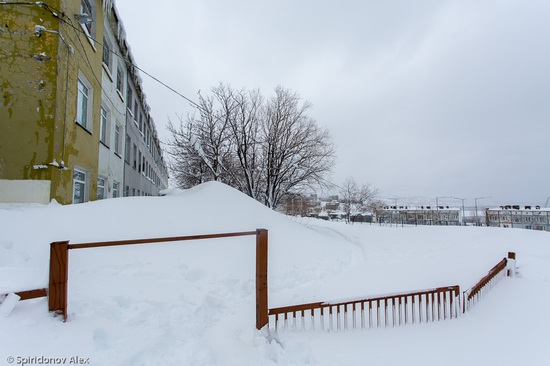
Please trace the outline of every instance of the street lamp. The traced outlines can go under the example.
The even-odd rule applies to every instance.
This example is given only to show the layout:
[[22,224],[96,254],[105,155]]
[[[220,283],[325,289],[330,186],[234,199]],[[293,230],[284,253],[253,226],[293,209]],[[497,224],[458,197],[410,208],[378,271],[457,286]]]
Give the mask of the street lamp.
[[462,198],[452,197],[454,199],[461,200],[462,202],[462,225],[465,225],[465,215],[464,202],[466,198]]
[[474,198],[475,204],[475,214],[476,226],[479,226],[478,209],[477,204],[477,200],[484,199],[488,199],[493,197],[477,197],[479,198]]

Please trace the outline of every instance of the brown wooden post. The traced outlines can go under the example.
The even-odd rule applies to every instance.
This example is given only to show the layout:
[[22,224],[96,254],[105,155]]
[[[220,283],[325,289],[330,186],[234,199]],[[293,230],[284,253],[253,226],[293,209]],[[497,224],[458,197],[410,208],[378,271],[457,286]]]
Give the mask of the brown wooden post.
[[268,315],[268,288],[267,284],[268,268],[268,231],[265,229],[257,229],[256,234],[256,328],[260,330],[269,323]]
[[50,267],[49,284],[48,299],[49,311],[54,311],[62,315],[65,322],[67,318],[67,293],[68,271],[68,241],[61,242],[52,242],[50,248]]

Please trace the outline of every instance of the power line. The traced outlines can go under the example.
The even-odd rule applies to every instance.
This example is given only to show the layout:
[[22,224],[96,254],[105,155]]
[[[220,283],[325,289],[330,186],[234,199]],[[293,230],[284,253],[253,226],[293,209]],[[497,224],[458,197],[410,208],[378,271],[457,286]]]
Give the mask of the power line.
[[[43,2],[0,2],[0,5],[24,5],[29,6],[33,5],[42,7],[50,12],[55,17],[78,32],[83,34],[95,43],[103,47],[103,43],[98,41],[90,35],[72,24],[71,19],[66,14]],[[185,100],[195,107],[200,109],[199,105],[191,99],[176,90],[175,89],[143,69],[134,64],[130,59],[119,54],[113,50],[109,49],[110,52],[124,61],[128,66],[136,69],[142,72],[149,77]],[[69,22],[62,18],[65,17],[69,19]],[[86,58],[89,64],[89,60]],[[96,75],[94,76],[98,79]]]

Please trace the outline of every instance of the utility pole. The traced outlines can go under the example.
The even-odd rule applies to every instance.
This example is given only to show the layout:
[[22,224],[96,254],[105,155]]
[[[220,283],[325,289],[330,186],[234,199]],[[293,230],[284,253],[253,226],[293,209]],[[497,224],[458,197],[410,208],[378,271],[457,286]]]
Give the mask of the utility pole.
[[462,198],[452,197],[454,199],[461,200],[462,202],[462,224],[464,227],[465,223],[465,213],[464,202],[466,198]]
[[477,197],[479,198],[474,198],[475,204],[475,214],[476,226],[479,226],[478,207],[477,204],[477,200],[484,199],[488,199],[493,197]]

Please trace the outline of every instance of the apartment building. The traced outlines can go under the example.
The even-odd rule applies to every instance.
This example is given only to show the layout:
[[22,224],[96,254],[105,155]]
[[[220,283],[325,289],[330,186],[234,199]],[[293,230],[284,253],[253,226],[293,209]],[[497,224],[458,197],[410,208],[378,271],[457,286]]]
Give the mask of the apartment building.
[[550,230],[550,208],[542,208],[539,206],[531,206],[527,205],[523,206],[517,205],[506,205],[495,208],[486,209],[486,219],[487,225],[492,227],[515,228],[519,228],[537,230]]
[[0,202],[49,202],[52,198],[64,204],[85,202],[91,200],[129,195],[156,195],[168,185],[168,173],[137,69],[126,40],[123,25],[112,0],[86,0],[68,1],[53,0],[48,2],[0,2],[3,23],[0,29],[0,85],[3,98],[0,105]]
[[462,219],[460,209],[447,206],[385,206],[377,212],[377,218],[380,223],[402,224],[415,225],[461,225]]

